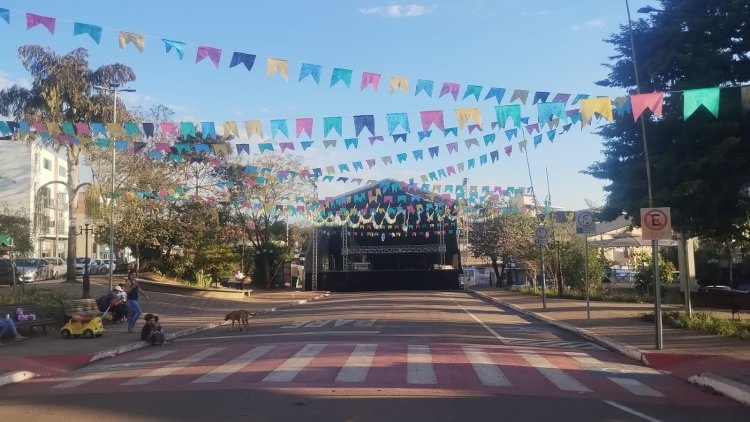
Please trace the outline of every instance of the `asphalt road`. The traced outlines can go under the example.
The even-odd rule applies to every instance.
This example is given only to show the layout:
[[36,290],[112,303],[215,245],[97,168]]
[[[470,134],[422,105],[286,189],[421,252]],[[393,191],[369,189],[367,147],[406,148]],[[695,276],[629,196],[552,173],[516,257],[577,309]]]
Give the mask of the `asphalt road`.
[[535,421],[639,421],[748,420],[749,410],[721,397],[703,391],[676,378],[642,366],[576,336],[487,303],[462,292],[379,292],[331,295],[328,299],[252,318],[249,331],[238,332],[224,326],[179,339],[171,344],[151,347],[92,364],[76,371],[0,389],[0,420],[29,421],[141,420],[198,421],[495,421],[502,420]]

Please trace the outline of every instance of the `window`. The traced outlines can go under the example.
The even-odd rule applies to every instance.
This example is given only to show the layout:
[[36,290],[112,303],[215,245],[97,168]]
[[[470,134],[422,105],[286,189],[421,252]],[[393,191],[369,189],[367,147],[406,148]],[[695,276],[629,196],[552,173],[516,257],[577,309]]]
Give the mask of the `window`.
[[47,170],[51,170],[52,168],[52,164],[51,160],[47,159],[43,159],[43,168]]
[[58,166],[58,176],[61,177],[65,177],[67,176],[67,172],[65,167],[61,166]]

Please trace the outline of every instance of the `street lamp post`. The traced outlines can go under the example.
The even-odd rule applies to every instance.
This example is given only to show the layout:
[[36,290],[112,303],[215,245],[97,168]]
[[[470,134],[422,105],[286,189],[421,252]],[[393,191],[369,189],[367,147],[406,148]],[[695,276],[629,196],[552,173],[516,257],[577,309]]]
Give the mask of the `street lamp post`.
[[[654,308],[656,327],[656,350],[663,350],[663,337],[661,307],[661,297],[659,273],[658,244],[658,240],[652,240],[652,257],[653,273],[655,289],[655,299]],[[645,118],[641,116],[640,121],[647,181],[648,197],[649,208],[653,207],[652,180],[648,150],[647,135],[645,123]],[[633,63],[636,87],[636,93],[640,95],[640,84],[632,23],[629,5],[629,1],[625,0],[628,19],[628,24],[632,58]],[[637,10],[638,13],[649,13],[658,11],[660,10],[647,6]]]
[[[109,286],[110,292],[113,288],[113,272],[115,264],[114,243],[114,208],[115,186],[116,148],[113,141],[112,143],[111,179],[110,213],[109,244]],[[108,87],[98,86],[94,86],[95,89],[102,91],[108,91],[113,93],[113,123],[117,123],[117,92],[135,92],[135,89],[127,88],[120,89],[120,85],[112,82]]]
[[76,235],[85,234],[84,245],[85,249],[84,260],[83,289],[82,298],[90,298],[90,273],[89,250],[89,242],[88,244],[89,233],[94,234],[98,234],[101,229],[101,227],[85,223],[83,227],[79,226],[79,231]]

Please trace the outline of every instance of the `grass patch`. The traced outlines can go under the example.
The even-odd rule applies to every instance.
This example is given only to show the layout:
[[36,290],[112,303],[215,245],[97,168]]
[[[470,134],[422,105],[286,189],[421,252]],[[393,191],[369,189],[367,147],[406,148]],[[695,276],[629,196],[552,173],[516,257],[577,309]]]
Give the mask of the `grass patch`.
[[[628,292],[605,291],[598,289],[592,289],[589,293],[590,300],[595,301],[604,301],[630,303],[653,303],[653,298]],[[514,292],[538,296],[542,295],[541,289],[528,286],[513,286],[510,290]],[[576,290],[565,290],[563,294],[563,298],[568,299],[581,300],[585,300],[585,292],[581,292]],[[547,292],[547,297],[558,297],[557,289],[549,289]]]
[[[684,312],[676,311],[662,312],[664,323],[672,327],[698,331],[710,334],[723,336],[740,338],[746,340],[750,340],[750,321],[745,321],[737,319],[730,319],[716,316],[710,313],[702,312],[694,312],[689,318]],[[654,313],[640,315],[641,320],[652,322],[654,321]]]
[[32,288],[25,288],[3,294],[0,294],[0,305],[13,305],[34,304],[37,308],[41,317],[49,317],[53,318],[58,322],[66,322],[64,312],[63,301],[76,298],[71,296],[48,290]]

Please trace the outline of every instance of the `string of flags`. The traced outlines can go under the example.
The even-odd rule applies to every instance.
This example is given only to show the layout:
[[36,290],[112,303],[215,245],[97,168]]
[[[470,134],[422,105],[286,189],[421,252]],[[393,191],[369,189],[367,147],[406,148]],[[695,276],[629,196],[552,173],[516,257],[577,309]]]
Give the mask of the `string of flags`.
[[[0,7],[0,19],[11,25],[11,13],[25,16],[26,29],[44,28],[52,35],[56,33],[58,20],[73,24],[72,33],[74,37],[86,36],[99,46],[104,32],[115,32],[119,49],[136,48],[141,54],[145,50],[148,37],[139,33],[121,30],[113,30],[89,23],[59,19],[53,17],[27,13]],[[463,87],[463,93],[460,100],[473,99],[478,102],[481,98],[501,104],[510,90],[502,87],[491,86],[486,89],[481,85],[444,82],[437,93],[438,97],[449,96],[457,102]],[[184,60],[189,48],[195,48],[195,64],[205,60],[210,61],[218,70],[226,49],[203,45],[194,45],[168,37],[158,39],[167,55],[173,54],[180,60]],[[430,79],[418,79],[414,82],[403,76],[389,76],[388,89],[391,94],[400,92],[407,95],[412,87],[415,96],[422,94],[432,97],[436,90],[435,81]],[[552,92],[545,91],[531,91],[526,89],[514,89],[509,97],[508,103],[519,102],[525,105],[533,92],[532,103],[546,102]],[[268,57],[266,61],[266,74],[270,77],[278,75],[289,81],[290,64],[287,59]],[[352,69],[336,67],[330,71],[329,87],[344,86],[349,89],[352,87],[354,73]],[[320,86],[324,66],[312,63],[301,63],[298,75],[298,82],[309,80]],[[239,51],[233,51],[229,60],[228,68],[243,67],[248,71],[252,71],[256,64],[257,55]],[[361,92],[367,89],[379,91],[382,73],[361,72],[359,87]],[[588,98],[587,94],[570,94],[561,92],[554,96],[553,101],[567,102],[572,96],[572,105],[584,98]]]

